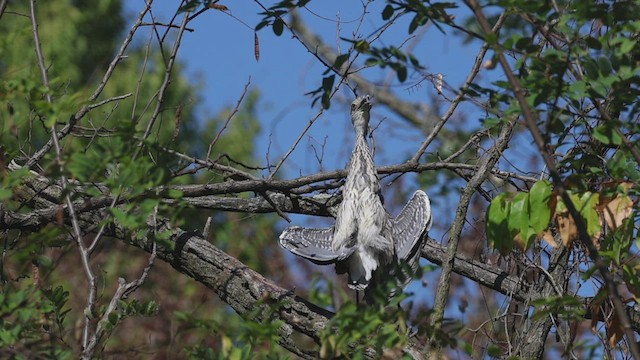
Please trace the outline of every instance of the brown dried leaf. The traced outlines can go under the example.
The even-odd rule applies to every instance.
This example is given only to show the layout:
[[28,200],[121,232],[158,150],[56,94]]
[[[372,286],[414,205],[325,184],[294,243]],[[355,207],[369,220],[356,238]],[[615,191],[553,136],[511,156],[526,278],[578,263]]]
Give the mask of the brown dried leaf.
[[603,303],[607,296],[605,291],[601,288],[600,288],[596,295],[592,300],[588,306],[591,314],[591,328],[594,333],[597,333],[598,330],[597,326],[600,321],[604,321],[604,310]]
[[573,242],[578,236],[577,228],[574,221],[568,213],[556,213],[556,221],[561,239],[565,247],[569,248]]
[[542,234],[542,239],[547,243],[554,248],[557,248],[558,246],[557,242],[556,242],[554,237],[550,231],[549,230],[545,230]]
[[519,233],[514,237],[513,242],[514,246],[518,248],[520,251],[524,251],[525,249],[525,242],[522,238],[520,233]]
[[181,125],[182,119],[181,115],[183,108],[183,104],[182,106],[181,104],[177,106],[175,114],[175,126],[173,136],[173,140],[174,142],[177,138],[180,132]]
[[57,210],[56,213],[56,221],[59,227],[64,225],[64,209],[62,205],[59,205]]
[[633,210],[633,201],[625,194],[618,194],[617,196],[607,203],[604,204],[602,211],[602,216],[607,225],[610,229],[614,230],[621,226],[626,219],[630,216]]
[[606,322],[606,332],[610,347],[615,348],[618,343],[624,336],[624,331],[620,322],[617,316],[613,315]]
[[259,61],[260,57],[260,52],[259,39],[257,33],[258,32],[254,32],[254,54],[256,61]]
[[593,303],[590,305],[591,319],[591,328],[592,332],[597,333],[598,331],[598,326],[600,315],[602,310],[600,304],[598,303]]
[[214,9],[222,11],[227,11],[229,10],[227,6],[218,4],[209,4],[208,7]]

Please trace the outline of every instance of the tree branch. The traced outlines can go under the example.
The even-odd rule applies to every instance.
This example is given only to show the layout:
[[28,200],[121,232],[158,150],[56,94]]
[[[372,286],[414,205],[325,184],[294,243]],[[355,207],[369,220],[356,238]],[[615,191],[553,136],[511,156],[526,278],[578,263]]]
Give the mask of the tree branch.
[[481,158],[477,171],[469,181],[461,193],[459,203],[453,225],[449,232],[447,252],[447,257],[442,265],[442,273],[439,282],[435,300],[434,311],[432,318],[432,324],[436,330],[440,328],[443,320],[450,284],[450,278],[454,260],[457,252],[458,243],[465,223],[468,209],[472,195],[476,192],[476,188],[483,183],[501,156],[510,141],[513,129],[516,123],[514,118],[508,122],[504,124],[497,141],[484,158]]

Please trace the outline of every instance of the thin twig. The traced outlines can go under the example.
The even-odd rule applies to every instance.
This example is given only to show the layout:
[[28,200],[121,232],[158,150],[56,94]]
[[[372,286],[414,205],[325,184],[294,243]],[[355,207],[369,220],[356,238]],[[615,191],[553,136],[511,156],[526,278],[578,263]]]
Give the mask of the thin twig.
[[236,105],[228,116],[223,126],[209,145],[206,156],[206,160],[210,158],[213,148],[218,141],[222,134],[228,126],[230,122],[234,116],[239,110],[241,104],[244,98],[247,93],[249,86],[251,82],[251,78],[250,76],[247,82],[244,87],[243,91],[240,96],[236,103]]
[[310,120],[289,149],[285,154],[278,162],[273,170],[269,175],[268,180],[272,179],[273,177],[278,171],[285,161],[295,149],[299,143],[311,127],[316,121],[324,112],[324,108],[321,108],[318,112],[315,117]]
[[[70,191],[65,195],[65,201],[72,225],[74,239],[78,247],[79,253],[83,267],[89,286],[84,314],[84,318],[83,339],[82,343],[83,347],[82,358],[91,358],[92,354],[86,353],[89,337],[90,315],[93,310],[97,290],[96,279],[89,263],[89,256],[86,250],[83,242],[82,233],[71,197]],[[44,57],[41,46],[36,15],[36,0],[30,0],[30,12],[34,41],[34,45],[43,84],[46,89],[46,100],[50,105],[52,101],[50,92],[48,75]],[[51,127],[51,141],[54,147],[56,154],[56,161],[60,168],[62,174],[61,181],[63,189],[68,189],[67,179],[64,173],[61,156],[61,148],[55,123]]]
[[[170,83],[173,70],[178,51],[179,50],[186,26],[188,22],[189,13],[185,13],[183,20],[175,40],[171,55],[165,69],[165,73],[163,81],[158,92],[155,108],[147,124],[144,134],[142,136],[143,141],[149,136],[154,125],[162,109],[165,98],[165,93]],[[142,148],[142,143],[140,143],[133,156],[134,159],[138,157]]]
[[88,105],[88,109],[91,110],[95,108],[99,107],[111,102],[116,101],[122,100],[132,96],[132,93],[128,93],[123,95],[112,97],[90,105]]
[[[449,119],[454,113],[460,103],[464,98],[467,95],[466,92],[470,85],[475,79],[480,69],[489,46],[487,43],[484,43],[476,57],[470,72],[461,88],[460,89],[458,95],[454,98],[449,107],[438,123],[434,127],[427,138],[423,142],[412,158],[408,161],[417,163],[424,153],[429,145],[436,137]],[[501,14],[493,28],[493,32],[498,32],[505,20],[507,16],[506,12]]]

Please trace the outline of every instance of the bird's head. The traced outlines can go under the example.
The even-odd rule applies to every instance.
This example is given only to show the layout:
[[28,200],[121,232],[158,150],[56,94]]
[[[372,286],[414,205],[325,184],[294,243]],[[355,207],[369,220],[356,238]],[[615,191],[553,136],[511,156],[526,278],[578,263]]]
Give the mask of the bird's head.
[[352,123],[357,133],[362,133],[362,135],[365,135],[368,127],[370,116],[371,103],[371,99],[369,95],[366,95],[357,97],[352,103],[351,106],[351,117]]

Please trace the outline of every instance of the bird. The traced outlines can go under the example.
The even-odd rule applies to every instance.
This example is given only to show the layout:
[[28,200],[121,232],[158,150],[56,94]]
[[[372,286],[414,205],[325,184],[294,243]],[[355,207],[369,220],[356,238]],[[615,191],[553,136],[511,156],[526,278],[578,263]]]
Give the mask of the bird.
[[[351,121],[355,131],[355,145],[348,164],[346,180],[342,187],[342,201],[338,206],[333,226],[325,228],[306,228],[298,226],[292,226],[284,230],[279,237],[280,245],[295,254],[321,265],[335,264],[337,273],[348,273],[348,287],[360,291],[364,290],[366,299],[375,273],[379,270],[382,278],[396,274],[397,265],[407,264],[413,272],[417,267],[426,232],[430,229],[432,222],[430,199],[424,191],[418,189],[396,218],[391,216],[384,208],[381,187],[367,138],[372,103],[369,94],[355,98],[351,105]],[[399,286],[403,286],[409,282],[404,279]]]

